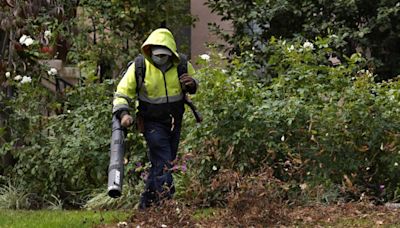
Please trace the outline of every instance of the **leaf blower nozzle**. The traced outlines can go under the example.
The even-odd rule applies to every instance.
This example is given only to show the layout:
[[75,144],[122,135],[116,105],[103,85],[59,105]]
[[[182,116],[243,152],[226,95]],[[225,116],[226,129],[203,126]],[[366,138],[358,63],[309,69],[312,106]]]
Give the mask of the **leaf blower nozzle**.
[[107,191],[109,196],[113,198],[117,198],[121,196],[122,192],[123,179],[124,173],[124,158],[123,160],[125,148],[124,142],[125,136],[125,129],[121,125],[120,120],[113,114],[112,123],[112,133],[110,149],[110,161],[108,171],[108,187]]

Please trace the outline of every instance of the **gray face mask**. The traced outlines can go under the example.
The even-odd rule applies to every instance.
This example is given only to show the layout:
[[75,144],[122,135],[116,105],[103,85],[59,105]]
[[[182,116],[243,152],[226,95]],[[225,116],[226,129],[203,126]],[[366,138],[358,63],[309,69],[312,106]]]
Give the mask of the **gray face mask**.
[[169,56],[165,55],[166,56],[161,57],[154,55],[152,55],[152,59],[155,64],[161,66],[167,63],[169,59]]

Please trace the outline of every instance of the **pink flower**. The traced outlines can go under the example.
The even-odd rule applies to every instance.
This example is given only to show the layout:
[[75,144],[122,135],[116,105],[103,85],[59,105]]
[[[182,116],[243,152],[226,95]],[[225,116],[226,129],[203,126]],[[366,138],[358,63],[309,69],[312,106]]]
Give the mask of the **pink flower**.
[[188,171],[187,170],[187,168],[186,164],[184,164],[181,166],[181,170],[184,172]]

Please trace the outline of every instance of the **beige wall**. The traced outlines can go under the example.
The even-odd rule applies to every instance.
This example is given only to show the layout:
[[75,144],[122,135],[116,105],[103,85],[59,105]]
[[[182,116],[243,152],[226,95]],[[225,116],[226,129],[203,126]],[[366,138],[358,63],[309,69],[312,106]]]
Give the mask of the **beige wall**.
[[207,1],[205,0],[191,0],[191,14],[198,18],[191,32],[191,59],[196,60],[199,55],[206,53],[209,51],[206,47],[207,42],[212,42],[223,43],[217,37],[209,32],[208,27],[208,22],[215,22],[223,28],[228,31],[232,31],[231,23],[224,21],[226,22],[221,22],[220,17],[214,14],[212,14],[210,9],[203,4]]

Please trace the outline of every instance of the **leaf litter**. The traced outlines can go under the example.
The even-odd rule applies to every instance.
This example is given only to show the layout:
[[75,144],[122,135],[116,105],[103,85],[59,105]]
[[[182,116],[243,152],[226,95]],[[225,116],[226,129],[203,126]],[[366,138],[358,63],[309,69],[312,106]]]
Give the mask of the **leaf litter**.
[[226,200],[223,206],[215,207],[212,215],[199,218],[195,216],[196,212],[203,209],[194,198],[192,202],[182,202],[174,200],[165,200],[161,205],[143,210],[133,210],[130,218],[126,221],[120,221],[119,223],[98,225],[99,228],[118,227],[132,227],[136,228],[147,227],[328,227],[341,227],[345,226],[358,227],[373,227],[400,226],[400,208],[374,204],[370,202],[345,202],[326,204],[312,204],[304,205],[288,203],[283,192],[276,189],[284,189],[285,183],[274,178],[271,169],[266,169],[248,177],[242,177],[233,171],[222,170],[209,187],[214,190],[224,190]]

